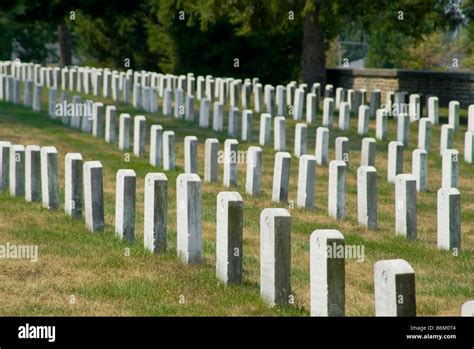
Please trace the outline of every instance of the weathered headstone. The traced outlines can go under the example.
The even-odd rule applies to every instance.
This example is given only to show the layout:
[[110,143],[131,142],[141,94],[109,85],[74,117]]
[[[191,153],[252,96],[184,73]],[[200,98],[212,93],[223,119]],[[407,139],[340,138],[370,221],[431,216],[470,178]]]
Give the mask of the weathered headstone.
[[7,141],[0,141],[0,192],[4,192],[5,190],[9,189],[10,181],[9,177],[10,173],[10,153],[11,143]]
[[19,196],[23,197],[25,194],[25,147],[22,145],[11,145],[10,150],[9,161],[10,159],[9,168],[9,176],[10,194],[13,196]]
[[148,173],[145,178],[144,209],[144,246],[146,250],[156,254],[166,251],[167,243],[167,204],[168,206],[167,191],[168,181],[166,175],[162,173]]
[[242,112],[242,120],[241,135],[241,139],[244,141],[251,141],[252,139],[252,130],[253,112],[247,109]]
[[238,141],[234,139],[227,139],[224,144],[224,176],[223,181],[225,187],[229,187],[237,185],[238,156]]
[[325,98],[323,104],[323,117],[322,124],[323,126],[328,128],[332,128],[333,124],[334,104],[334,99],[332,98]]
[[439,101],[438,97],[434,96],[432,96],[428,98],[428,117],[430,120],[432,124],[438,124],[439,122]]
[[464,159],[466,163],[474,164],[474,132],[468,131],[465,133],[464,152]]
[[152,125],[150,131],[150,164],[157,167],[161,166],[163,154],[163,129],[161,125]]
[[166,171],[171,171],[175,169],[175,135],[173,131],[164,131],[163,134],[163,169]]
[[135,156],[139,157],[144,155],[145,153],[146,126],[146,120],[145,116],[141,115],[137,115],[134,119],[134,140],[133,138],[134,143],[133,152]]
[[272,119],[270,114],[266,113],[262,113],[260,117],[260,121],[259,140],[259,144],[263,146],[265,145],[269,145],[270,144],[271,136],[271,123]]
[[378,89],[374,89],[371,94],[370,105],[370,110],[369,114],[370,118],[375,118],[377,110],[381,107],[381,90]]
[[200,99],[199,120],[199,126],[203,128],[205,128],[209,127],[209,119],[210,107],[210,103],[209,99],[205,98],[201,98],[203,99]]
[[243,272],[242,264],[243,252],[243,201],[241,195],[237,192],[220,192],[217,196],[217,210],[216,214],[217,218],[216,229],[216,273],[218,278],[227,284],[241,284]]
[[339,220],[345,217],[346,209],[345,190],[347,171],[347,167],[345,162],[341,160],[334,160],[329,163],[328,207],[328,215]]
[[418,125],[419,129],[418,134],[418,148],[426,150],[427,152],[430,150],[431,132],[431,122],[429,118],[421,118]]
[[403,157],[404,151],[402,143],[397,141],[392,141],[389,143],[388,156],[388,163],[387,178],[388,182],[394,183],[395,179],[398,174],[403,173]]
[[341,160],[345,162],[347,167],[349,164],[349,139],[346,137],[337,137],[335,141],[335,160]]
[[401,259],[395,259],[391,260],[382,260],[375,263],[374,268],[375,311],[377,316],[416,316],[415,272],[409,263]]
[[442,159],[442,187],[445,188],[453,187],[456,188],[458,183],[458,170],[459,154],[457,150],[453,149],[448,149],[443,152]]
[[388,121],[388,115],[385,109],[377,109],[376,114],[376,138],[380,140],[386,140],[387,138],[388,133],[387,129]]
[[317,95],[313,93],[310,93],[306,95],[306,122],[308,123],[312,123],[316,122],[317,117],[318,105],[318,99]]
[[88,161],[84,163],[83,169],[84,189],[84,214],[87,228],[92,232],[98,232],[104,230],[104,206],[103,183],[103,173],[102,164],[98,161]]
[[201,181],[198,175],[194,174],[181,174],[176,178],[177,218],[177,252],[182,261],[187,264],[191,264],[200,263],[202,258],[202,210]]
[[416,178],[411,174],[397,174],[395,182],[395,230],[397,235],[401,235],[410,240],[416,239],[417,235],[417,202],[416,198],[417,194],[416,184]]
[[294,153],[296,157],[300,157],[302,155],[306,154],[307,148],[307,127],[306,123],[298,123],[295,127]]
[[345,131],[349,130],[350,122],[350,113],[349,104],[346,102],[341,102],[339,110],[339,120],[338,124],[339,128],[341,131]]
[[261,178],[262,156],[262,149],[259,147],[252,146],[248,148],[247,155],[247,160],[246,183],[246,193],[250,195],[257,195],[260,191]]
[[317,162],[318,165],[322,165],[324,166],[328,164],[328,157],[329,135],[329,129],[325,127],[318,127],[316,131],[316,139],[315,154]]
[[198,173],[198,141],[197,137],[193,136],[186,136],[184,139],[184,173]]
[[337,230],[328,230],[316,230],[311,234],[310,241],[310,283],[311,305],[311,316],[345,316],[345,256],[343,252],[341,257],[339,250],[345,251],[345,243],[343,235]]
[[274,167],[273,178],[272,201],[277,202],[286,202],[288,199],[289,186],[290,168],[291,155],[286,152],[277,152],[275,155]]
[[213,113],[213,130],[217,132],[223,131],[223,104],[217,101],[212,105],[214,106]]
[[361,155],[361,162],[360,166],[375,166],[376,146],[376,140],[373,138],[365,138],[362,140]]
[[262,297],[272,306],[279,305],[285,305],[290,302],[291,292],[291,218],[289,213],[286,209],[280,208],[266,208],[261,212],[260,219],[260,292]]
[[377,229],[377,172],[374,166],[362,166],[358,168],[357,175],[357,191],[358,223],[363,226],[365,226],[369,229]]
[[83,159],[81,153],[67,153],[65,157],[65,205],[64,205],[66,214],[72,217],[77,218],[82,217],[83,207]]
[[297,88],[295,91],[294,103],[293,118],[295,120],[300,120],[303,118],[304,104],[305,91],[301,88]]
[[41,193],[42,195],[41,186],[41,148],[36,145],[27,145],[25,149],[25,200],[32,202],[37,202],[41,201]]
[[454,129],[454,131],[458,131],[459,127],[459,119],[460,103],[457,101],[450,101],[449,104],[449,125],[451,125]]
[[441,129],[440,146],[440,155],[442,156],[445,150],[454,148],[453,147],[454,137],[454,128],[450,125],[445,124],[447,125],[442,125]]
[[128,242],[134,242],[135,238],[135,227],[136,205],[136,174],[134,170],[121,169],[117,171],[116,178],[116,191],[115,214],[115,233],[119,238]]
[[105,141],[108,143],[113,143],[115,142],[116,134],[116,107],[114,106],[107,106],[106,108],[105,123]]
[[418,192],[423,192],[427,190],[428,175],[427,174],[427,151],[423,149],[415,149],[412,154],[412,174],[415,176],[417,189]]
[[368,133],[369,125],[369,115],[370,109],[368,106],[364,105],[360,105],[359,109],[358,110],[358,135],[362,136],[367,134]]
[[286,122],[285,118],[281,116],[278,116],[274,118],[274,150],[279,151],[285,151],[286,149],[286,139],[285,126]]
[[312,155],[302,155],[299,160],[298,182],[297,193],[297,206],[303,208],[314,208],[314,197],[316,170],[316,157]]
[[461,196],[459,190],[455,188],[443,187],[438,190],[437,197],[437,244],[439,249],[452,251],[454,256],[458,256],[461,249]]
[[120,115],[119,124],[119,149],[122,150],[128,150],[130,146],[130,131],[131,117],[130,115],[125,113],[121,113]]
[[205,156],[204,177],[204,181],[209,182],[216,182],[218,178],[218,157],[219,143],[218,139],[214,138],[208,138],[205,142]]

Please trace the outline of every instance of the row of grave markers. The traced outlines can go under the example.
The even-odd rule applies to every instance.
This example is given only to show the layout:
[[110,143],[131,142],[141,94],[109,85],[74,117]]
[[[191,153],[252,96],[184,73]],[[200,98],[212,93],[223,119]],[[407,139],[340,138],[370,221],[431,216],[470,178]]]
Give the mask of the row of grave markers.
[[[337,194],[341,192],[339,188],[342,186],[337,184],[343,182],[342,178],[345,176],[341,174],[345,172],[344,171],[339,169],[344,168],[345,164],[335,162],[331,162],[330,167],[330,173],[335,173],[335,175],[331,176],[330,174],[330,185],[332,180],[334,185],[330,186],[330,188],[337,188],[332,190],[334,190],[336,195],[330,195],[330,197],[334,197],[335,198],[332,203],[330,201],[329,206],[330,215],[334,216],[334,217],[338,218],[338,214],[339,216],[343,210],[341,207],[344,205],[339,204],[344,200],[339,198],[342,196]],[[275,174],[279,174],[274,177],[274,188],[272,196],[275,200],[276,201],[278,201],[277,198],[284,198],[287,193],[285,195],[285,183],[286,173],[290,174],[289,173],[289,167],[287,171],[285,165],[287,162],[289,166],[289,157],[290,157],[288,153],[284,154],[285,153],[277,153],[275,160]],[[197,149],[197,139],[194,138],[196,137],[191,136],[190,137],[186,137],[185,142],[185,144],[189,144],[184,148],[186,149],[190,148],[190,151],[185,153],[191,154],[193,150],[193,149]],[[398,220],[398,216],[397,219],[397,226],[398,228],[399,221],[402,221],[401,226],[405,226],[405,227],[409,225],[410,224],[408,223],[406,217],[404,223],[403,220]],[[189,165],[188,170],[193,173],[193,166],[192,161],[186,161],[185,160],[186,165],[189,162]],[[408,182],[408,178],[401,178],[400,181],[402,183]],[[144,129],[144,117],[140,117],[142,118],[138,118],[139,122],[143,123],[143,127]],[[232,171],[228,171],[229,175],[227,176],[231,181],[232,174],[231,176]],[[366,177],[367,176],[367,172],[371,172],[372,170],[373,169],[367,169],[370,171],[362,171],[360,172],[365,172]],[[368,149],[370,149],[370,146],[372,142],[368,141],[367,144]],[[144,149],[144,145],[142,148],[139,144],[139,146],[134,146],[134,148],[140,149],[140,148]],[[229,142],[229,144],[238,144],[238,143],[235,139],[235,142]],[[101,120],[99,118],[92,118],[93,123],[95,119],[97,121]],[[98,134],[96,131],[95,135],[98,136],[102,136],[100,131]],[[402,184],[401,187],[405,187],[405,192],[406,190],[406,184]],[[448,198],[448,202],[450,203],[454,200]],[[449,208],[450,206],[449,203],[446,210],[451,211]],[[138,130],[136,129],[141,129],[142,127],[136,127],[133,129]],[[206,155],[207,153],[207,144],[208,142],[206,140]],[[438,202],[440,199],[440,193],[438,193]],[[224,178],[226,177],[225,173],[227,172],[224,169]],[[142,154],[142,152],[138,154],[136,152],[136,156]],[[367,139],[364,139],[362,148],[363,147],[364,149],[364,141]],[[247,176],[247,183],[249,180],[249,176]],[[192,158],[189,154],[187,158]],[[144,140],[144,137],[138,138]],[[336,149],[338,144],[336,140]],[[375,147],[373,153],[374,155],[375,153]],[[397,200],[398,204],[401,200]],[[135,121],[138,120],[136,116]],[[301,165],[300,167],[300,174],[301,172]],[[408,177],[408,175],[403,175],[406,177]],[[276,190],[275,191],[275,186],[278,189]],[[359,119],[359,125],[360,123],[360,117]],[[415,193],[415,199],[416,197],[416,191]],[[406,208],[405,211],[409,211]],[[226,143],[226,148],[227,146],[227,141]],[[296,144],[295,146],[295,151],[296,149]],[[364,156],[364,152],[363,152],[363,158]],[[415,209],[416,207],[416,202],[415,204]],[[439,225],[438,227],[438,232],[439,230]],[[277,182],[276,186],[275,183],[275,182]],[[258,147],[254,147],[252,148],[256,148]],[[298,192],[300,191],[298,188]],[[366,161],[370,162],[369,160]],[[413,200],[409,201],[412,202]],[[276,126],[275,129],[277,129]],[[144,134],[143,131],[142,134]],[[364,162],[364,160],[361,161]],[[398,161],[395,162],[398,163]],[[135,126],[137,125],[136,123]],[[186,159],[186,154],[185,157]],[[207,161],[207,156],[206,159]],[[404,196],[407,197],[409,196]]]

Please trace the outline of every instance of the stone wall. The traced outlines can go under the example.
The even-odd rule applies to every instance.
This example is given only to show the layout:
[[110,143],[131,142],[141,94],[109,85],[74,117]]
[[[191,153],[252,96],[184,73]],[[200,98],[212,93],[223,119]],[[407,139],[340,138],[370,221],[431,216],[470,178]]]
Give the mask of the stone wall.
[[446,72],[426,71],[404,70],[380,69],[357,69],[336,68],[327,70],[328,82],[338,87],[357,89],[365,88],[369,92],[376,88],[382,90],[382,101],[384,101],[386,91],[406,91],[409,93],[419,93],[424,96],[435,95],[439,97],[440,105],[447,106],[450,100],[456,100],[460,102],[462,107],[466,107],[470,104],[474,103],[474,73],[468,72]]

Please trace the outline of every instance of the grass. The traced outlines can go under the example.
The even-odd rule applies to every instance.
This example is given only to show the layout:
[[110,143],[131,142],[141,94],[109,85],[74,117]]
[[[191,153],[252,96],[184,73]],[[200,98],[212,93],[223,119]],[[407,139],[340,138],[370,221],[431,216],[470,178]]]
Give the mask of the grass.
[[[129,162],[117,146],[66,127],[42,113],[35,113],[24,107],[0,102],[0,139],[22,144],[54,145],[58,150],[61,187],[64,188],[64,155],[69,152],[80,152],[85,160],[100,160],[104,168],[104,184],[106,229],[103,234],[90,234],[82,221],[69,218],[61,211],[48,211],[39,204],[11,197],[6,192],[0,196],[0,244],[39,244],[39,260],[35,263],[25,260],[1,260],[3,272],[0,276],[1,314],[6,315],[229,315],[276,315],[305,316],[309,314],[309,236],[316,229],[330,228],[341,230],[348,244],[364,245],[365,257],[363,263],[349,258],[346,262],[346,314],[350,316],[374,316],[373,264],[380,259],[404,258],[416,270],[417,294],[417,311],[419,315],[459,315],[461,304],[474,297],[474,166],[460,161],[459,189],[462,196],[462,253],[458,258],[436,249],[436,192],[441,182],[441,160],[439,155],[440,125],[433,127],[428,169],[429,175],[428,192],[418,194],[418,239],[412,242],[394,235],[394,186],[386,181],[388,141],[377,141],[376,165],[377,169],[379,228],[374,232],[357,225],[357,202],[356,173],[360,160],[361,137],[356,134],[358,120],[352,116],[350,131],[343,133],[336,128],[331,129],[329,158],[334,160],[334,139],[342,135],[349,137],[350,157],[347,178],[347,216],[340,222],[327,216],[328,167],[317,167],[316,174],[315,209],[295,209],[298,162],[297,157],[292,156],[289,198],[291,202],[278,204],[271,202],[274,150],[270,147],[263,147],[262,193],[255,198],[245,194],[245,164],[239,164],[238,186],[234,189],[242,194],[244,201],[244,285],[227,287],[215,278],[215,210],[217,193],[225,190],[222,183],[223,170],[220,166],[218,184],[202,183],[203,201],[202,209],[204,261],[201,265],[185,266],[176,257],[176,178],[183,168],[185,135],[196,135],[199,141],[199,174],[203,179],[204,161],[204,142],[206,138],[218,138],[222,149],[226,135],[197,127],[196,123],[136,111],[127,105],[115,103],[119,112],[146,115],[148,125],[158,123],[176,133],[176,170],[166,173],[169,181],[168,226],[168,252],[161,255],[151,255],[143,249],[143,196],[144,178],[147,173],[163,171],[148,164],[148,154],[142,158],[131,156]],[[259,296],[259,214],[265,207],[287,207],[292,215],[292,283],[295,305],[272,309]],[[117,239],[114,234],[115,178],[117,169],[132,168],[137,172],[137,207],[136,244],[129,245]],[[405,150],[404,163],[405,172],[411,172],[411,151],[416,147],[417,126],[413,123],[410,127],[410,148]],[[308,153],[314,153],[316,127],[322,122],[319,114],[318,121],[308,127]],[[455,148],[463,154],[463,137],[466,129],[464,110],[461,128],[455,135]],[[287,150],[292,153],[295,121],[287,119]],[[253,139],[258,140],[259,115],[254,115]],[[389,140],[396,137],[396,123],[389,120]],[[256,142],[241,142],[238,150],[245,150]],[[371,120],[369,136],[375,137],[375,121]],[[47,110],[47,94],[43,91],[42,109]],[[446,122],[447,109],[441,109],[441,122]],[[97,98],[107,104],[115,104],[109,99]]]

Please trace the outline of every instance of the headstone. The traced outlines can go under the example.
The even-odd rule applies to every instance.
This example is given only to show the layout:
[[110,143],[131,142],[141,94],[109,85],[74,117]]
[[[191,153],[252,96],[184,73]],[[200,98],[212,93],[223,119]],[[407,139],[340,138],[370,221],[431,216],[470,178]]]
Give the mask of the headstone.
[[275,155],[273,178],[272,201],[277,202],[286,202],[288,199],[289,186],[290,168],[291,155],[286,152],[277,152]]
[[294,105],[293,116],[294,120],[300,120],[303,118],[304,104],[304,99],[305,93],[303,89],[299,88],[298,87],[295,91],[295,96]]
[[270,114],[266,113],[262,113],[260,117],[260,121],[259,140],[259,144],[263,146],[265,145],[269,145],[271,140],[271,123],[272,119]]
[[322,124],[323,126],[328,128],[332,128],[333,124],[334,103],[334,99],[332,98],[325,98],[323,104],[323,119]]
[[83,193],[83,161],[81,153],[67,153],[65,157],[65,210],[66,214],[74,218],[78,218],[82,217]]
[[166,88],[164,91],[163,102],[163,115],[168,116],[170,116],[172,112],[172,97],[173,91],[170,89]]
[[350,126],[350,113],[349,104],[346,102],[341,102],[339,110],[339,120],[338,124],[341,131],[348,131]]
[[280,116],[278,116],[274,118],[274,150],[279,151],[285,151],[286,147],[286,142],[285,125],[286,121],[284,117]]
[[10,194],[13,196],[19,196],[23,197],[25,194],[25,147],[22,145],[11,145],[10,149],[10,153],[9,160],[10,158],[9,170],[9,174]]
[[335,100],[335,108],[336,110],[340,110],[341,103],[345,102],[344,101],[344,96],[345,92],[344,88],[340,87],[338,87],[337,89],[336,87]]
[[197,137],[193,136],[186,136],[184,139],[184,173],[198,173],[198,141]]
[[260,191],[261,178],[262,156],[262,149],[259,147],[252,146],[248,148],[247,155],[247,160],[246,183],[246,193],[250,195],[257,195]]
[[139,157],[144,155],[145,153],[146,126],[146,120],[145,116],[141,115],[137,115],[134,119],[134,144],[133,151],[135,156]]
[[421,116],[421,112],[420,95],[418,94],[411,94],[409,98],[409,113],[408,113],[410,121],[413,122],[420,120]]
[[57,90],[55,88],[51,88],[50,87],[48,97],[49,95],[48,102],[48,113],[49,117],[53,119],[57,118],[56,113],[57,94]]
[[324,166],[328,164],[328,153],[329,133],[329,129],[325,127],[318,127],[316,131],[316,141],[315,152],[317,164],[321,166],[322,165]]
[[466,163],[474,164],[474,132],[468,131],[465,133],[464,152],[464,159]]
[[317,118],[318,104],[318,99],[317,95],[313,93],[310,93],[306,95],[306,122],[309,123],[315,123]]
[[419,129],[418,134],[418,148],[426,150],[427,152],[430,150],[431,132],[431,122],[429,118],[421,118],[418,125]]
[[178,88],[174,91],[175,93],[174,115],[175,118],[179,118],[180,119],[184,118],[185,114],[184,97],[184,92],[183,90]]
[[375,166],[376,146],[376,140],[373,138],[363,138],[362,142],[361,153],[361,162],[360,166]]
[[362,166],[358,168],[357,175],[357,196],[358,218],[358,223],[363,226],[367,227],[369,229],[377,229],[377,172],[374,166]]
[[403,316],[412,317],[416,316],[415,272],[409,263],[401,259],[395,259],[391,260],[382,260],[375,263],[374,268],[375,311],[377,316]]
[[427,189],[428,176],[427,173],[427,151],[423,149],[415,149],[412,154],[412,173],[415,177],[417,190],[419,192],[425,192]]
[[254,91],[254,108],[255,112],[260,113],[263,111],[263,88],[261,84],[255,84],[253,91]]
[[368,133],[369,125],[369,114],[370,110],[368,106],[364,105],[360,105],[359,109],[358,110],[358,135],[362,136],[367,134]]
[[291,218],[289,213],[286,209],[280,208],[266,208],[261,212],[260,219],[260,292],[262,297],[272,306],[279,305],[285,305],[289,303],[291,294]]
[[231,137],[237,137],[241,135],[241,115],[240,110],[236,107],[231,107],[229,111],[228,124],[228,135]]
[[148,173],[145,178],[144,209],[144,246],[146,250],[156,254],[165,252],[167,247],[167,205],[168,207],[167,191],[168,181],[166,175],[162,173]]
[[105,124],[104,109],[104,105],[101,103],[97,102],[93,104],[92,126],[92,132],[95,137],[99,138],[103,138],[105,134]]
[[191,264],[200,263],[202,258],[202,215],[201,210],[202,206],[201,187],[201,182],[199,176],[194,174],[181,174],[176,178],[177,218],[177,252],[182,261],[187,264]]
[[205,98],[201,98],[203,99],[200,99],[200,103],[199,122],[199,126],[203,128],[205,128],[209,127],[209,120],[210,104],[209,99]]
[[116,132],[116,107],[114,106],[107,106],[106,108],[105,125],[105,141],[108,143],[113,143],[115,142]]
[[442,156],[445,150],[454,148],[453,147],[454,135],[454,128],[450,125],[442,125],[441,129],[440,148],[440,155]]
[[386,140],[387,138],[388,133],[387,129],[388,121],[388,115],[385,109],[378,109],[376,112],[376,139],[382,140]]
[[298,123],[295,127],[295,134],[294,149],[294,153],[296,157],[300,157],[302,155],[306,154],[307,150],[307,127],[306,123]]
[[175,169],[175,135],[173,131],[164,131],[163,134],[163,167],[164,171],[171,171]]
[[0,141],[0,193],[5,191],[9,189],[10,183],[9,174],[10,176],[10,155],[11,143],[7,141]]
[[130,146],[130,131],[131,117],[130,115],[125,113],[121,113],[120,115],[119,124],[119,149],[122,150],[128,150]]
[[335,160],[341,160],[345,162],[347,167],[349,164],[349,139],[346,137],[337,137],[335,141]]
[[104,206],[103,183],[103,175],[102,164],[98,161],[88,161],[84,163],[83,169],[84,189],[84,210],[86,225],[91,232],[98,232],[104,230]]
[[401,142],[404,146],[408,146],[409,134],[409,130],[410,122],[409,118],[407,114],[398,114],[397,119],[397,141]]
[[224,145],[224,177],[223,181],[225,187],[229,187],[237,185],[238,155],[238,141],[234,139],[226,139]]
[[370,106],[370,113],[369,111],[370,118],[374,118],[376,116],[376,112],[381,106],[381,90],[377,89],[376,89],[371,92]]
[[442,159],[442,187],[445,188],[453,187],[456,188],[458,183],[458,170],[459,154],[457,150],[453,149],[448,149],[443,152]]
[[208,138],[205,142],[205,158],[204,177],[204,181],[209,182],[217,182],[218,174],[218,157],[219,143],[218,139],[214,138]]
[[242,120],[241,135],[241,139],[244,141],[251,141],[252,139],[252,130],[253,112],[247,109],[242,112]]
[[37,84],[34,85],[33,95],[32,110],[36,112],[40,112],[41,110],[41,93],[42,89],[41,85]]
[[314,208],[314,197],[316,170],[316,157],[312,155],[302,155],[299,160],[298,182],[297,193],[297,206],[301,208]]
[[219,132],[223,131],[223,104],[217,101],[215,103],[214,101],[213,118],[213,130],[217,132]]
[[417,235],[417,202],[416,198],[417,194],[416,183],[416,178],[411,174],[397,174],[395,182],[395,219],[396,223],[395,230],[397,235],[401,235],[410,240],[416,239]]
[[428,117],[430,120],[432,124],[438,124],[439,122],[439,101],[438,97],[434,96],[432,96],[428,98]]
[[458,189],[451,187],[443,187],[438,190],[437,197],[437,229],[438,249],[452,251],[454,256],[458,256],[461,248],[461,196]]
[[454,129],[454,131],[458,131],[459,127],[459,121],[460,103],[457,101],[450,101],[449,104],[449,125],[451,125]]
[[25,149],[25,197],[26,201],[35,202],[41,201],[41,193],[42,195],[41,186],[41,148],[36,145],[27,145]]
[[185,120],[190,121],[194,121],[194,96],[190,95],[186,95],[185,100]]
[[465,316],[469,317],[473,317],[474,315],[474,300],[472,300],[464,303],[461,308],[461,316],[465,317]]
[[311,316],[345,316],[345,255],[338,256],[338,250],[345,250],[345,245],[344,236],[337,230],[326,229],[328,230],[316,230],[311,234],[310,241],[310,283],[311,305]]
[[345,189],[346,185],[347,167],[345,162],[341,160],[332,160],[329,165],[329,175],[328,198],[328,214],[329,216],[339,220],[345,217],[346,210]]
[[136,174],[134,170],[121,169],[117,171],[116,178],[116,192],[115,215],[115,233],[120,239],[132,243],[135,239],[135,227],[136,205]]
[[395,179],[398,174],[403,173],[403,155],[404,151],[402,143],[397,141],[392,141],[389,143],[388,156],[388,163],[387,178],[388,182],[394,183]]
[[241,284],[243,272],[242,264],[243,250],[243,201],[241,195],[237,192],[220,192],[217,197],[217,210],[216,214],[217,218],[216,229],[216,276],[226,284]]
[[161,166],[162,162],[163,154],[163,127],[160,125],[152,125],[150,131],[150,164],[156,167]]

